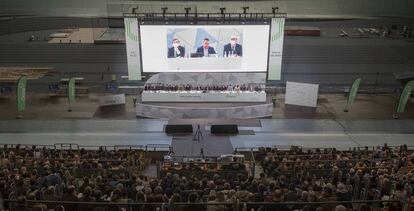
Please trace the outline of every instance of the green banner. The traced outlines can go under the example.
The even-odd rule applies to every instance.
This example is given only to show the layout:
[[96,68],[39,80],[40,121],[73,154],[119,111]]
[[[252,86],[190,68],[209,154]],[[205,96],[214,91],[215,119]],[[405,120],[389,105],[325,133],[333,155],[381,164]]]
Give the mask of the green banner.
[[270,29],[270,40],[269,47],[267,80],[281,80],[282,60],[283,50],[284,34],[285,18],[272,18]]
[[139,26],[138,28],[139,23],[138,19],[135,17],[125,17],[124,20],[125,30],[126,52],[127,56],[128,74],[128,80],[141,80],[141,68],[140,57],[141,51],[140,53],[139,34]]
[[346,103],[350,104],[354,103],[354,102],[356,98],[357,92],[359,88],[359,86],[361,82],[361,78],[356,78],[358,79],[355,79],[353,83],[348,97],[348,102]]
[[397,112],[400,113],[404,112],[409,98],[410,98],[411,92],[413,91],[414,85],[414,80],[410,81],[409,81],[404,88],[404,89],[400,97],[399,103],[397,108]]
[[75,99],[75,78],[71,78],[68,83],[68,91],[69,103],[74,103]]
[[20,112],[24,110],[25,110],[26,104],[25,105],[26,95],[27,77],[25,76],[21,76],[18,81],[17,86],[16,96],[17,98],[17,111]]

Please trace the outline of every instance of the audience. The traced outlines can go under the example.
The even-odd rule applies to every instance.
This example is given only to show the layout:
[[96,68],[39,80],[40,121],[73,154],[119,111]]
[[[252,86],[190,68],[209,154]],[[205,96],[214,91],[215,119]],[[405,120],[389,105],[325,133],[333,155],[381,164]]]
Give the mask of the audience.
[[[290,150],[262,149],[257,153],[256,158],[265,171],[258,178],[242,175],[227,178],[217,173],[211,178],[205,177],[199,178],[192,176],[187,177],[169,173],[160,178],[149,178],[134,172],[129,176],[122,174],[85,175],[78,177],[74,175],[75,169],[125,169],[136,164],[142,165],[145,161],[139,150],[116,151],[112,150],[59,150],[27,148],[2,149],[0,163],[0,191],[2,199],[15,199],[11,202],[7,200],[3,203],[4,207],[11,210],[88,210],[92,211],[105,210],[158,210],[162,203],[171,204],[171,211],[193,211],[197,210],[214,211],[222,211],[233,210],[236,202],[276,202],[280,204],[247,204],[247,209],[263,211],[270,210],[290,211],[297,210],[310,211],[379,210],[398,211],[402,210],[402,203],[386,202],[382,203],[352,204],[340,202],[356,200],[399,200],[407,203],[413,201],[412,195],[414,159],[414,154],[410,153],[406,146],[392,148],[385,146],[371,149],[340,151],[334,149],[326,150],[303,151],[296,148]],[[114,202],[109,206],[78,203],[75,202]],[[289,202],[336,202],[320,204],[289,204]],[[135,206],[126,206],[114,203],[154,203]],[[59,201],[68,201],[76,203],[59,203]],[[179,205],[185,201],[186,205]],[[40,200],[53,202],[40,202]]]

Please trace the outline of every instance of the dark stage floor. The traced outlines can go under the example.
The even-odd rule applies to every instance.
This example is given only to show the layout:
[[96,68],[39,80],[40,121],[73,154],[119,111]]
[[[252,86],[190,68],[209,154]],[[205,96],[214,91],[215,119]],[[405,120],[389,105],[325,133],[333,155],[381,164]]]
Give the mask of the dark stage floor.
[[200,126],[203,137],[199,140],[194,140],[192,135],[175,135],[173,136],[171,144],[173,148],[174,152],[177,156],[201,156],[201,150],[202,148],[205,156],[219,156],[223,154],[232,154],[234,150],[230,140],[229,136],[219,136],[213,135],[209,132],[205,130],[205,125]]

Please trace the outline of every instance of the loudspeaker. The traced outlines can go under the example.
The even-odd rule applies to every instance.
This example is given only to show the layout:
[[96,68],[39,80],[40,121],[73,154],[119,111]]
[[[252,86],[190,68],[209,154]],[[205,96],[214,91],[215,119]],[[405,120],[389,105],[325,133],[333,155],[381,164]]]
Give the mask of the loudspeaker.
[[166,124],[165,130],[166,134],[170,134],[181,133],[179,134],[188,133],[193,133],[193,129],[192,125],[172,125],[168,124],[167,126]]
[[232,135],[237,134],[239,133],[238,126],[233,124],[229,125],[212,125],[211,128],[211,134],[219,134],[223,135],[228,134]]

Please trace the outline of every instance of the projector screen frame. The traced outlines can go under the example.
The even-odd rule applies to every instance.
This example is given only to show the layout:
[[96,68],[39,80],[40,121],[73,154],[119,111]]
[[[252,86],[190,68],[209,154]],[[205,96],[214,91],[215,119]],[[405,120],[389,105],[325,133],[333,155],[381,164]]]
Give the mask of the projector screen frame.
[[[238,22],[240,23],[231,23],[209,24],[191,24],[175,23],[172,21],[174,23],[159,24],[161,23],[146,23],[143,21],[138,21],[138,32],[140,36],[138,37],[139,41],[139,49],[141,53],[140,53],[139,57],[141,68],[141,75],[151,75],[163,72],[175,73],[179,73],[178,72],[172,71],[168,71],[148,72],[144,71],[143,56],[142,44],[141,33],[141,25],[148,26],[203,26],[249,26],[247,25],[259,26],[261,25],[268,26],[268,37],[266,57],[266,66],[265,70],[261,71],[224,71],[226,70],[220,71],[215,71],[210,73],[266,73],[266,77],[267,77],[269,69],[269,61],[271,30],[271,21],[260,22],[246,23],[245,24]],[[183,71],[183,73],[196,73],[207,72],[209,71]]]

